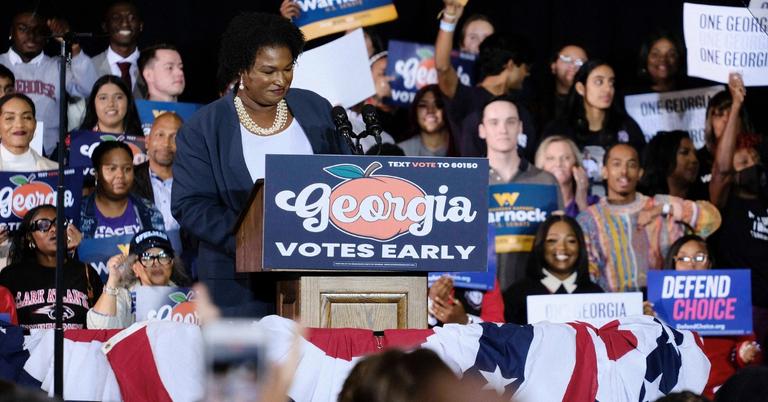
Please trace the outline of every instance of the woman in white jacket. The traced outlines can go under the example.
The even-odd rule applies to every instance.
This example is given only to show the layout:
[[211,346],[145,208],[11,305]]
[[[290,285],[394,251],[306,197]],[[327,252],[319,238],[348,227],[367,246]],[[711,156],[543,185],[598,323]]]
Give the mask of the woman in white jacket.
[[164,232],[156,230],[148,230],[136,234],[130,244],[128,255],[120,254],[112,257],[108,262],[109,277],[101,295],[95,304],[87,313],[87,328],[92,329],[113,329],[126,328],[136,321],[131,293],[138,286],[177,286],[173,279],[177,282],[184,282],[188,279],[174,259],[174,252],[168,237]]

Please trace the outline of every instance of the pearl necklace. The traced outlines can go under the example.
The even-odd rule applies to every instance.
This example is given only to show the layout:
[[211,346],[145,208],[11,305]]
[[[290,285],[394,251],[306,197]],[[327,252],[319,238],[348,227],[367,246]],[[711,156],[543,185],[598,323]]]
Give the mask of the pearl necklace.
[[254,122],[248,114],[239,96],[234,96],[234,102],[235,108],[239,119],[242,125],[250,132],[259,136],[267,136],[274,135],[284,127],[288,117],[288,110],[286,101],[283,98],[277,105],[277,111],[275,119],[271,127],[267,128],[263,128]]

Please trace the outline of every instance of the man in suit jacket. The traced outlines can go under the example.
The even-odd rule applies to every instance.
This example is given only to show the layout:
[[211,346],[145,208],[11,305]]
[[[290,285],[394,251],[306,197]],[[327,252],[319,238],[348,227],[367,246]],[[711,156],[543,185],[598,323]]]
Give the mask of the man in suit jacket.
[[104,52],[93,56],[92,60],[99,77],[105,75],[113,75],[123,78],[132,90],[135,99],[144,99],[136,82],[140,79],[138,67],[139,50],[137,44],[138,38],[143,29],[143,24],[137,8],[132,2],[120,1],[111,5],[105,14],[102,29],[110,36],[110,44]]

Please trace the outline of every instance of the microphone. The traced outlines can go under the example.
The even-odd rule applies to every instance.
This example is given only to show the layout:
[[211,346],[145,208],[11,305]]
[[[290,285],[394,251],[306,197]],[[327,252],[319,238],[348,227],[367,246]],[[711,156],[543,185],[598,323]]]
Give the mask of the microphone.
[[362,149],[359,144],[354,144],[351,137],[356,137],[353,131],[352,125],[348,118],[346,111],[342,106],[334,106],[331,112],[331,116],[336,129],[337,133],[343,137],[352,152],[359,155],[362,155]]
[[366,126],[366,130],[368,134],[373,136],[379,149],[380,149],[382,142],[381,137],[381,133],[383,130],[379,122],[376,107],[369,104],[365,104],[362,109],[362,114],[363,120]]

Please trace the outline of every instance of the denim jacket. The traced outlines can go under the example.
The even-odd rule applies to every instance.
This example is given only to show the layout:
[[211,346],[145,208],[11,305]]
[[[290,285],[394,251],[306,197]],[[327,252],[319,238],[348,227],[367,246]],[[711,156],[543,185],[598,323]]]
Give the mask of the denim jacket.
[[[129,197],[135,209],[136,216],[138,216],[143,228],[147,229],[151,228],[156,230],[165,231],[163,216],[152,202],[144,198],[129,194]],[[79,229],[82,233],[84,238],[93,238],[97,226],[95,199],[95,193],[83,200],[81,208]]]

